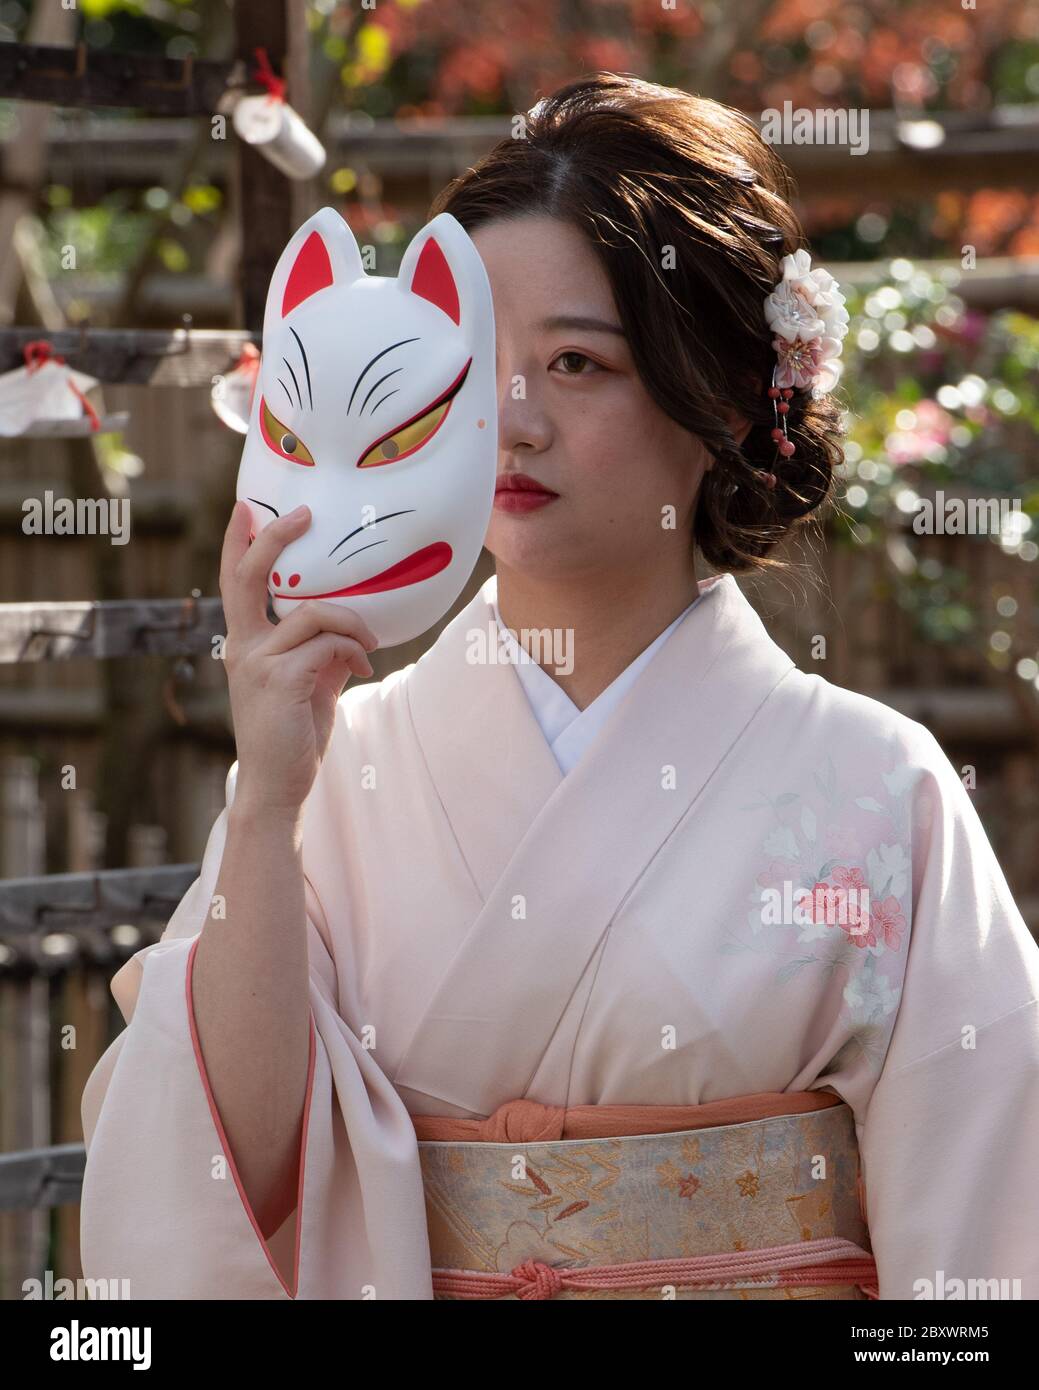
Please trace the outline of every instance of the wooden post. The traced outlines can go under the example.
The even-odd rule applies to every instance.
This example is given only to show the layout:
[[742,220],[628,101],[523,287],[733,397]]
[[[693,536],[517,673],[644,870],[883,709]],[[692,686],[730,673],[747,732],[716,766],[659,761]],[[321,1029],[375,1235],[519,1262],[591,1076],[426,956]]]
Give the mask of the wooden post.
[[[0,1150],[5,1152],[47,1146],[51,1141],[51,1103],[49,1072],[50,1021],[48,976],[37,973],[30,978],[11,978],[0,981]],[[38,792],[38,774],[35,759],[11,755],[0,761],[0,871],[7,878],[44,873],[43,809]],[[26,1278],[43,1276],[49,1244],[50,1212],[42,1211],[4,1213],[0,1222],[0,1299],[23,1298],[22,1283]]]
[[[57,1032],[58,1080],[55,1113],[55,1144],[82,1142],[81,1100],[88,1077],[108,1044],[112,1002],[105,970],[80,959],[65,974],[57,999],[60,1016],[53,1018]],[[105,842],[105,817],[94,808],[94,795],[88,787],[77,791],[69,806],[66,858],[69,872],[89,872],[102,868]],[[79,1204],[55,1209],[55,1277],[82,1278],[79,1235],[80,1212]],[[131,845],[136,827],[131,827]]]
[[[290,180],[253,149],[236,138],[234,146],[236,167],[233,188],[241,242],[237,322],[256,332],[262,331],[263,313],[269,282],[278,258],[294,231],[312,210],[315,182]],[[310,123],[310,98],[308,64],[309,43],[304,0],[235,0],[234,13],[236,56],[245,61],[251,74],[256,67],[255,48],[265,47],[272,70],[287,80],[287,100],[303,119]]]

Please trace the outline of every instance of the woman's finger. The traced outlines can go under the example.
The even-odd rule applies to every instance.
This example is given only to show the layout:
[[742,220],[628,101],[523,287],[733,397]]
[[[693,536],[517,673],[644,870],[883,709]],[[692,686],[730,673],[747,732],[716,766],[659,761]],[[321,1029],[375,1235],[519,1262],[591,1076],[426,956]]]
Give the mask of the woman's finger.
[[263,642],[262,655],[273,655],[294,649],[321,632],[331,632],[356,639],[361,646],[369,651],[374,650],[378,645],[376,637],[362,617],[352,608],[318,600],[310,600],[302,603],[273,628]]
[[249,509],[246,504],[236,501],[231,511],[223,540],[220,565],[220,574],[230,573],[237,565],[248,549],[251,524]]
[[372,676],[373,671],[363,646],[354,638],[337,633],[322,631],[279,657],[274,678],[282,689],[299,692],[309,697],[322,670],[334,661],[343,661],[354,674],[364,677]]
[[311,515],[310,508],[304,504],[285,515],[277,518],[262,528],[257,535],[242,562],[242,569],[252,579],[261,578],[266,593],[268,575],[279,555],[289,542],[305,532],[310,525]]
[[[265,526],[250,544],[248,538],[252,528],[251,517],[247,503],[236,504],[246,516],[245,528],[246,544],[243,552],[239,543],[231,551],[239,557],[226,576],[221,572],[221,587],[229,631],[234,627],[239,635],[259,633],[271,626],[267,618],[268,581],[269,573],[282,550],[309,526],[311,518],[309,509],[305,505]],[[242,522],[235,521],[235,537]]]
[[237,500],[232,509],[223,539],[219,570],[219,584],[224,603],[226,617],[229,602],[233,604],[232,580],[237,568],[249,547],[249,538],[251,523],[248,507]]

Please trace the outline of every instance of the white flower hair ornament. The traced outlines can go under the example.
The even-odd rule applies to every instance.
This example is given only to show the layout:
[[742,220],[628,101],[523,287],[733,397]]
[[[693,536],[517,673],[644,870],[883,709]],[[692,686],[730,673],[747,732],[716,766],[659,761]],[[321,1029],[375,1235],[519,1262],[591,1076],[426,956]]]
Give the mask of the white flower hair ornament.
[[[787,458],[795,453],[795,444],[788,438],[786,418],[794,389],[809,390],[814,400],[826,395],[837,385],[841,371],[842,341],[847,332],[849,319],[844,296],[834,278],[823,268],[812,269],[810,253],[802,249],[781,258],[782,278],[764,302],[765,318],[774,335],[772,346],[778,356],[767,395],[772,399],[776,423],[770,434],[777,443],[777,454]],[[769,487],[775,487],[775,473],[764,474]]]

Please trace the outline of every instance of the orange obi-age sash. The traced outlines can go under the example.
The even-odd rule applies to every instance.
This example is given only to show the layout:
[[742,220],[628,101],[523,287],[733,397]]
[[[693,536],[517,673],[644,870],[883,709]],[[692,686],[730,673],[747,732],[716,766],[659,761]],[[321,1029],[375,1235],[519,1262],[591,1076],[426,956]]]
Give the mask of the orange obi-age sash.
[[877,1298],[877,1275],[866,1223],[854,1118],[848,1105],[832,1092],[762,1093],[692,1106],[590,1105],[564,1109],[522,1099],[506,1103],[485,1120],[413,1115],[423,1173],[435,1298],[682,1299]]

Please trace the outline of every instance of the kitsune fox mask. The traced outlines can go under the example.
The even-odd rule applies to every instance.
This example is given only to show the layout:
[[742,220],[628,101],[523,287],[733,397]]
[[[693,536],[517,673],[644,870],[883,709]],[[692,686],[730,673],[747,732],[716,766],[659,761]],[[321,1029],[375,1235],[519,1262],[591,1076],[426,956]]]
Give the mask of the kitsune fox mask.
[[384,647],[403,643],[425,632],[449,610],[476,565],[493,505],[497,455],[497,413],[493,303],[483,262],[463,227],[450,214],[442,213],[418,232],[404,254],[397,278],[367,275],[353,233],[334,208],[320,209],[295,232],[278,261],[266,300],[261,361],[235,493],[250,506],[253,533],[305,502],[312,512],[309,528],[281,552],[268,579],[275,614],[282,618],[304,599],[319,599],[357,609]]

